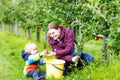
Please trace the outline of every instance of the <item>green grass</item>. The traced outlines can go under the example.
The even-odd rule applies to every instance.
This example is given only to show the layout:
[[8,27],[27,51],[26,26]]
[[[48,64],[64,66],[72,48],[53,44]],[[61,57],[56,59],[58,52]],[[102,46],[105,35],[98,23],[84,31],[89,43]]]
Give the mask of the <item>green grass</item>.
[[[37,44],[39,52],[40,51],[42,51],[44,49],[42,40],[41,42],[37,42],[34,40],[29,40],[23,37],[18,37],[13,34],[6,32],[0,32],[0,65],[1,63],[0,72],[0,80],[32,80],[30,77],[29,79],[24,76],[22,72],[23,71],[24,63],[24,62],[21,56],[21,50],[25,49],[24,48],[24,45],[29,42],[35,42]],[[102,54],[101,50],[102,46],[102,40],[97,41],[93,40],[92,40],[88,42],[87,42],[84,47],[84,52],[87,52],[94,56],[94,62],[93,62],[89,65],[84,67],[78,68],[74,68],[73,71],[63,78],[63,80],[119,80],[120,78],[120,56],[113,56],[115,55],[110,56],[109,61],[110,62],[103,63],[102,60]],[[42,66],[43,70],[45,70],[45,66],[46,65]],[[51,80],[58,80],[52,78]],[[51,79],[47,79],[49,80]]]

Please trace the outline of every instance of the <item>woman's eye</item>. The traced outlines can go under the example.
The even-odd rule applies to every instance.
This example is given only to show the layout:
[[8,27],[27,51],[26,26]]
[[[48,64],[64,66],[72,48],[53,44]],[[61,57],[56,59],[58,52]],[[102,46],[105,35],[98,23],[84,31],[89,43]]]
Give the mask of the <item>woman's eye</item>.
[[53,32],[51,33],[49,34],[51,35],[55,33]]
[[54,34],[54,32],[51,33]]

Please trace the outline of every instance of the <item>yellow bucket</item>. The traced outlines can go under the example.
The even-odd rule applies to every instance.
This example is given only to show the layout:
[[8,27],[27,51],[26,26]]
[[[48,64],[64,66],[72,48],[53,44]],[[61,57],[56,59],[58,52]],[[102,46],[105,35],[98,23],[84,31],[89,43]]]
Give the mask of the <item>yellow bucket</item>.
[[48,77],[52,76],[56,78],[62,79],[63,74],[64,66],[65,61],[63,60],[57,59],[53,59],[55,60],[50,60],[46,61],[46,77]]

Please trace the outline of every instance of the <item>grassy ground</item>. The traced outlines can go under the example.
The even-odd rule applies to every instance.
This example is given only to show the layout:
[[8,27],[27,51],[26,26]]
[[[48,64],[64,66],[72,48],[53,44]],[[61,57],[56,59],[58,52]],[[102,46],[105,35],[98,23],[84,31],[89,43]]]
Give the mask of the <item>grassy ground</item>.
[[[17,37],[10,33],[6,32],[0,32],[0,65],[1,63],[0,72],[0,80],[31,80],[33,79],[29,79],[24,76],[23,75],[22,70],[23,72],[24,62],[21,56],[21,50],[25,49],[24,48],[24,45],[28,42],[35,42],[37,44],[39,52],[40,50],[41,52],[44,48],[43,47],[43,42],[37,42],[33,40],[27,40],[26,38],[22,37]],[[101,47],[102,42],[101,40],[97,41],[93,40],[85,44],[83,52],[87,52],[93,55],[95,59],[94,58],[94,62],[93,62],[88,66],[72,69],[74,70],[62,79],[64,80],[119,80],[120,78],[120,60],[120,56],[110,56],[109,60],[110,61],[106,63],[102,63],[102,56]],[[41,67],[45,70],[45,65]],[[52,78],[51,80],[58,80]],[[51,79],[47,79],[49,80]]]

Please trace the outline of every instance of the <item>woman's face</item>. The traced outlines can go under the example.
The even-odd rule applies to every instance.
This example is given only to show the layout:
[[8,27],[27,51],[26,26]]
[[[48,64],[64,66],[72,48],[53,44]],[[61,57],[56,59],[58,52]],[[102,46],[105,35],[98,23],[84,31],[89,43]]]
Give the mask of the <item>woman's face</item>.
[[60,30],[58,29],[59,30],[55,29],[49,29],[48,32],[50,37],[54,39],[55,40],[59,38],[60,34]]

